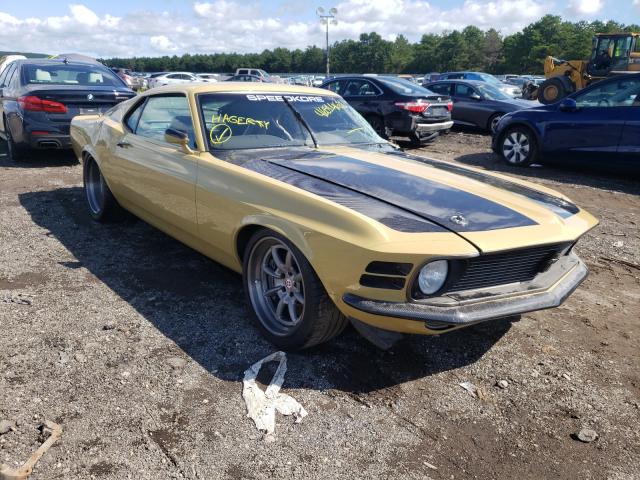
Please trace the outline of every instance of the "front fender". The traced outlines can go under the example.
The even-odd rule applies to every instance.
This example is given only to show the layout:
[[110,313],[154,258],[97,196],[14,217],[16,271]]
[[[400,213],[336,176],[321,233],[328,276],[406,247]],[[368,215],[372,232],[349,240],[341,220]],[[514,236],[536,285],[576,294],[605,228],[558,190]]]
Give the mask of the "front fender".
[[[272,230],[290,240],[305,256],[311,262],[313,252],[306,237],[308,237],[303,228],[290,222],[285,219],[266,214],[258,214],[245,217],[236,231],[234,237],[234,244],[238,246],[239,240],[239,236],[245,228],[263,228]],[[240,264],[244,263],[241,257],[238,250],[236,248],[236,255]]]

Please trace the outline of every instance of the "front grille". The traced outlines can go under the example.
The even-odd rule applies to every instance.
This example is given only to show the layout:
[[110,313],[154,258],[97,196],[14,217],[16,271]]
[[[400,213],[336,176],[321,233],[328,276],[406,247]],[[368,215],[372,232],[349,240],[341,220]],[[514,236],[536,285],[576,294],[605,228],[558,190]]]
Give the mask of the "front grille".
[[569,245],[564,243],[498,253],[482,255],[468,260],[460,276],[451,283],[445,290],[450,291],[470,290],[514,283],[531,281],[536,275],[546,270],[552,259],[560,255]]

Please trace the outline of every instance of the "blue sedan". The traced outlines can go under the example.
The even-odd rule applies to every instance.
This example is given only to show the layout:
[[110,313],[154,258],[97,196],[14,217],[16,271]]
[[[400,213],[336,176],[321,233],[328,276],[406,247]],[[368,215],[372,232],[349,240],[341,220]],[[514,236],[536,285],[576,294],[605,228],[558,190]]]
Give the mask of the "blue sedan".
[[493,137],[492,148],[509,165],[526,166],[533,163],[566,161],[574,163],[597,162],[608,167],[621,167],[627,170],[640,169],[640,74],[625,74],[598,82],[567,97],[555,104],[513,112],[503,116]]

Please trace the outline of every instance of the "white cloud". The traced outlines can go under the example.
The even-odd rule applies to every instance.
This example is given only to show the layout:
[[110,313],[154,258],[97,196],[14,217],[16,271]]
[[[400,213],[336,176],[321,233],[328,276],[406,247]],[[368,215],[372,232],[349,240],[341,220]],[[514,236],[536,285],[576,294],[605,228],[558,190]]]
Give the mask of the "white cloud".
[[84,25],[93,26],[97,26],[100,20],[98,16],[91,10],[83,5],[77,4],[73,4],[68,8],[70,8],[73,18],[78,22]]
[[603,9],[604,5],[604,0],[571,0],[568,5],[567,11],[568,11],[570,15],[578,17],[583,16],[592,16],[598,13]]
[[149,41],[150,45],[159,51],[170,52],[177,50],[176,46],[167,36],[163,35],[159,35],[155,36],[152,36]]
[[[280,7],[268,9],[262,2],[242,0],[198,0],[193,3],[191,15],[163,11],[139,10],[124,11],[120,8],[110,14],[99,15],[85,5],[77,3],[69,5],[68,13],[49,17],[18,18],[9,13],[0,12],[0,50],[41,51],[45,53],[76,52],[102,57],[225,52],[254,52],[281,46],[292,48],[304,48],[309,45],[324,46],[324,30],[313,13],[316,4],[308,4],[304,10],[292,6],[292,0],[281,0]],[[440,33],[445,30],[460,29],[472,24],[484,29],[495,28],[506,34],[513,33],[544,15],[555,10],[557,0],[458,0],[447,7],[438,7],[426,0],[343,0],[338,3],[338,24],[331,27],[331,41],[357,37],[362,33],[376,31],[385,38],[392,39],[399,33],[416,42],[425,33]],[[586,14],[602,8],[602,0],[572,0],[571,7]]]

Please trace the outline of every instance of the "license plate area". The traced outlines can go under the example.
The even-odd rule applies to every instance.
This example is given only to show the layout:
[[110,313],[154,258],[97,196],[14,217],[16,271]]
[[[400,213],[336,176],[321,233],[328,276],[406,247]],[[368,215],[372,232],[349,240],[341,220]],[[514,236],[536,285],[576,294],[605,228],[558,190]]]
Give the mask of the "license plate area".
[[79,110],[79,115],[97,115],[103,113],[103,109],[100,107],[80,107]]

